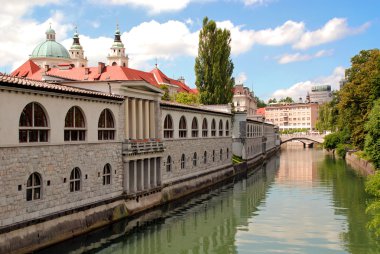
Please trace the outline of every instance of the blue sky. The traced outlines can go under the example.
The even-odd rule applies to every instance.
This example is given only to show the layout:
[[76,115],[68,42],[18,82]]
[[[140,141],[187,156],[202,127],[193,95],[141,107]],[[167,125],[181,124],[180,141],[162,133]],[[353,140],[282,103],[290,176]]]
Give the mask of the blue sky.
[[72,42],[71,37],[77,24],[83,47],[91,65],[105,60],[112,42],[117,21],[122,32],[122,38],[130,58],[130,67],[148,71],[152,69],[157,58],[159,68],[170,77],[176,78],[184,76],[188,85],[194,88],[194,60],[197,53],[198,32],[201,28],[202,19],[206,16],[216,21],[220,27],[231,29],[232,38],[232,59],[235,66],[234,75],[237,81],[243,83],[254,90],[255,94],[262,98],[291,96],[295,99],[306,94],[312,85],[321,84],[330,84],[336,88],[340,79],[344,76],[344,69],[350,66],[350,58],[363,49],[379,48],[380,38],[380,1],[376,0],[337,0],[333,1],[321,0],[226,0],[222,1],[204,0],[167,0],[161,1],[147,0],[143,1],[131,0],[89,0],[85,1],[65,0],[16,0],[2,3],[3,7],[0,11],[0,27],[2,34],[0,41],[0,72],[10,72],[26,60],[36,44],[44,40],[44,33],[50,22],[57,33],[57,40],[68,48]]

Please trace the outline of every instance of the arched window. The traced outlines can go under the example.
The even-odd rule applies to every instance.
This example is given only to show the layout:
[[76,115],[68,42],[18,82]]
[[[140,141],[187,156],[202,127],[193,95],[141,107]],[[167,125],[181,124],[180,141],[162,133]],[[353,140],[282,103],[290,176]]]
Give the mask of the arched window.
[[183,116],[180,118],[179,125],[179,137],[182,138],[186,138],[187,136],[187,127],[186,120],[185,116]]
[[173,138],[173,124],[172,117],[169,115],[168,114],[165,118],[164,123],[164,138]]
[[204,164],[208,163],[207,162],[207,151],[204,151],[204,158],[203,156]]
[[166,170],[167,172],[171,172],[172,168],[172,161],[171,156],[169,156],[167,157],[166,166]]
[[229,122],[227,119],[226,124],[226,136],[229,136]]
[[205,118],[203,119],[202,128],[202,137],[207,137],[208,135],[208,126],[207,119]]
[[19,143],[36,142],[48,142],[48,131],[49,131],[47,118],[45,113],[41,105],[35,102],[33,102],[26,105],[22,112],[20,116],[19,123]]
[[73,192],[80,191],[81,187],[81,172],[79,168],[77,167],[76,167],[71,171],[70,178],[70,192]]
[[103,170],[103,185],[107,185],[111,184],[111,165],[107,163],[104,167]]
[[197,155],[196,151],[193,155],[193,165],[194,167],[197,166]]
[[223,124],[222,120],[220,120],[219,125],[219,136],[223,136]]
[[215,119],[213,119],[211,125],[211,136],[216,136],[216,124]]
[[180,163],[181,167],[181,169],[184,169],[185,167],[185,161],[186,159],[184,154],[182,154]]
[[212,157],[212,161],[215,162],[215,150],[213,150]]
[[198,122],[196,117],[194,117],[192,121],[192,137],[198,137]]
[[227,160],[229,157],[229,148],[227,148],[226,152]]
[[26,192],[26,199],[27,201],[36,200],[41,198],[41,192],[42,182],[40,174],[39,174],[35,172],[30,175],[27,181]]
[[223,158],[223,151],[224,150],[220,149],[220,159],[222,162]]
[[114,140],[115,138],[115,129],[114,120],[112,112],[108,109],[104,109],[101,113],[99,118],[98,127],[98,140]]
[[67,141],[84,141],[85,139],[85,133],[86,133],[84,116],[80,108],[76,106],[72,106],[66,115],[65,119],[64,140]]

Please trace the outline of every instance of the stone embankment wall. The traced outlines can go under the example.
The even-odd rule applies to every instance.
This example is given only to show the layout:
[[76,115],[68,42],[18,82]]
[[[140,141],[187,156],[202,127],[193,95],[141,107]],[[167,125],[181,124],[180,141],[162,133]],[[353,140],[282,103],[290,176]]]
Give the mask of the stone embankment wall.
[[349,152],[346,155],[345,159],[347,163],[353,167],[354,169],[358,171],[362,174],[366,176],[369,175],[374,174],[375,170],[375,167],[369,162],[359,157],[353,153]]
[[80,211],[74,211],[70,214],[65,215],[45,221],[29,225],[25,227],[6,232],[1,232],[0,245],[0,253],[27,253],[47,246],[88,232],[116,221],[138,214],[151,208],[156,207],[202,190],[241,173],[245,173],[255,165],[258,165],[277,152],[279,148],[275,147],[265,154],[258,156],[255,160],[248,162],[244,162],[234,166],[228,166],[220,168],[216,170],[192,175],[187,179],[182,179],[165,184],[160,191],[135,199],[126,199],[122,196],[109,203],[105,203]]

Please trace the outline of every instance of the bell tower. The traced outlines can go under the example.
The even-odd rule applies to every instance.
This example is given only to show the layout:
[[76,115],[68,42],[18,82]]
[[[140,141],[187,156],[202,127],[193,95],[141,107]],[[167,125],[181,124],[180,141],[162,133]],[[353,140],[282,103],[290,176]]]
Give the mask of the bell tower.
[[111,66],[117,66],[128,67],[128,57],[125,53],[125,50],[124,45],[121,40],[121,34],[119,29],[119,25],[117,23],[117,27],[115,33],[114,41],[107,58],[108,60],[108,65]]
[[83,48],[80,43],[79,39],[79,35],[77,31],[77,27],[76,26],[75,31],[73,38],[73,43],[69,51],[70,57],[75,67],[86,67],[88,61],[86,57],[84,57],[84,52]]

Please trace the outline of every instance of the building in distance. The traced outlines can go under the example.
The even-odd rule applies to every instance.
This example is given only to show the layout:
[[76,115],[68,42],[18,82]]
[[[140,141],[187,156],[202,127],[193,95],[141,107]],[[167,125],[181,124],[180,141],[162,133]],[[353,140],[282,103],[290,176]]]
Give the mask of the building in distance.
[[309,94],[310,102],[315,102],[319,104],[323,104],[332,100],[332,96],[331,87],[330,85],[320,85],[316,86],[312,86],[311,91]]
[[234,86],[233,91],[234,92],[233,99],[233,104],[236,112],[247,112],[248,118],[253,117],[256,115],[257,105],[257,101],[252,90],[251,92],[250,89],[242,84],[239,84]]

